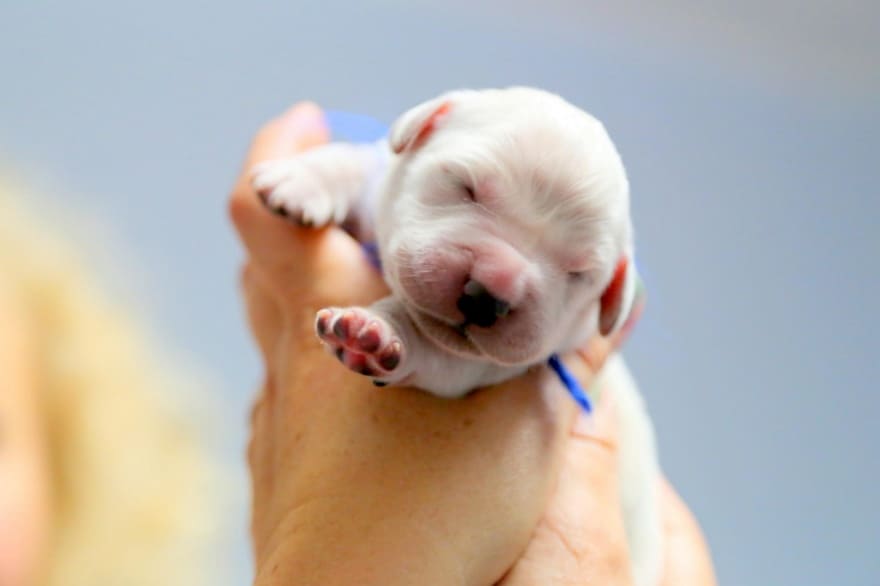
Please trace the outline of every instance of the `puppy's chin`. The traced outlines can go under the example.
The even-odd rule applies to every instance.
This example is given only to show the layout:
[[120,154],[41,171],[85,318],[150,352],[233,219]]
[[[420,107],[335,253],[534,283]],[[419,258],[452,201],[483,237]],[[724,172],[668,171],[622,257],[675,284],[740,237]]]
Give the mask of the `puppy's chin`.
[[486,357],[472,341],[456,327],[421,311],[415,310],[410,306],[410,315],[419,330],[433,342],[455,355],[468,358],[485,359]]
[[525,320],[520,320],[515,323],[499,323],[488,329],[471,326],[467,328],[466,334],[469,340],[481,353],[484,359],[500,365],[511,366],[520,366],[533,364],[546,358],[543,342],[546,336],[535,328],[533,324]]
[[493,329],[487,329],[470,326],[464,330],[420,311],[412,312],[411,317],[423,334],[435,343],[453,354],[467,358],[477,359],[505,366],[519,366],[532,364],[543,359],[540,347],[521,346],[521,343],[535,339],[519,335],[514,331],[504,331]]

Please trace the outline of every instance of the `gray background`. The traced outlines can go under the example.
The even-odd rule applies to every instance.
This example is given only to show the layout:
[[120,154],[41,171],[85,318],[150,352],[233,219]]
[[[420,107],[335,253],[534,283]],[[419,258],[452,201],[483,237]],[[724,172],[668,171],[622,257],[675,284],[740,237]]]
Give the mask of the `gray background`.
[[[664,466],[708,533],[722,582],[730,585],[879,584],[880,568],[878,380],[876,299],[880,289],[877,182],[880,81],[876,2],[819,2],[655,3],[486,2],[465,11],[463,2],[269,2],[235,3],[226,1],[54,2],[0,0],[0,153],[3,164],[43,190],[45,204],[100,215],[109,226],[120,271],[106,279],[145,308],[163,337],[210,374],[224,406],[228,434],[221,447],[240,471],[246,407],[259,367],[244,328],[234,285],[240,251],[225,220],[224,198],[251,133],[262,122],[303,97],[390,120],[406,106],[449,88],[531,84],[557,91],[605,121],[631,173],[642,268],[649,288],[649,312],[626,350],[657,421]],[[246,584],[250,575],[243,510],[235,512],[234,539],[218,564],[228,564],[229,584]]]

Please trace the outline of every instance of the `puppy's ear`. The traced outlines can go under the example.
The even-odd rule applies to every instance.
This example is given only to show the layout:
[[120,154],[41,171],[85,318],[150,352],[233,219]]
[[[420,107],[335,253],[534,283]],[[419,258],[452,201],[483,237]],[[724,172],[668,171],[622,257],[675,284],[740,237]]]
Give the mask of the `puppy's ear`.
[[453,95],[449,93],[423,103],[410,109],[398,118],[391,127],[389,138],[390,146],[394,153],[399,154],[408,150],[414,150],[426,141],[431,134],[449,113],[452,107]]
[[637,274],[635,268],[627,257],[623,255],[618,262],[611,280],[602,295],[600,301],[599,324],[600,335],[607,336],[619,330],[626,321],[632,309],[636,291]]

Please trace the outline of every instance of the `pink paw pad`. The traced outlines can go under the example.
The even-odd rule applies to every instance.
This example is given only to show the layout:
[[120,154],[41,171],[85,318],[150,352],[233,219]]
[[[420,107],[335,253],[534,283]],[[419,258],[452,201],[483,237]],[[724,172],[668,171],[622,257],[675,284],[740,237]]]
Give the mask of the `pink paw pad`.
[[[341,362],[355,372],[379,379],[385,378],[391,375],[401,362],[403,351],[402,343],[395,335],[390,325],[383,319],[362,308],[334,309],[321,309],[316,316],[316,333]],[[373,381],[381,385],[381,381]]]

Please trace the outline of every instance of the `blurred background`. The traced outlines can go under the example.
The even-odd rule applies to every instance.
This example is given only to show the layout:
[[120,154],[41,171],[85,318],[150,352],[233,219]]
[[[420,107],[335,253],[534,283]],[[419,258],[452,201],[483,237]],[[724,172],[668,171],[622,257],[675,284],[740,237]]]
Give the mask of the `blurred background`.
[[[391,120],[405,108],[447,89],[527,84],[555,91],[604,120],[630,173],[641,267],[648,286],[649,308],[626,351],[655,417],[664,469],[703,523],[722,583],[734,585],[879,584],[880,515],[876,487],[880,479],[878,321],[880,181],[880,6],[870,1],[632,2],[598,3],[569,0],[461,2],[376,1],[252,2],[156,0],[149,2],[1,0],[0,19],[0,165],[45,194],[39,205],[100,219],[108,238],[106,282],[146,314],[169,347],[206,374],[222,407],[223,435],[217,444],[246,490],[243,456],[247,405],[261,375],[237,299],[236,268],[242,255],[226,219],[224,200],[254,129],[299,99]],[[217,558],[230,585],[250,582],[245,505],[241,504],[226,549]]]

